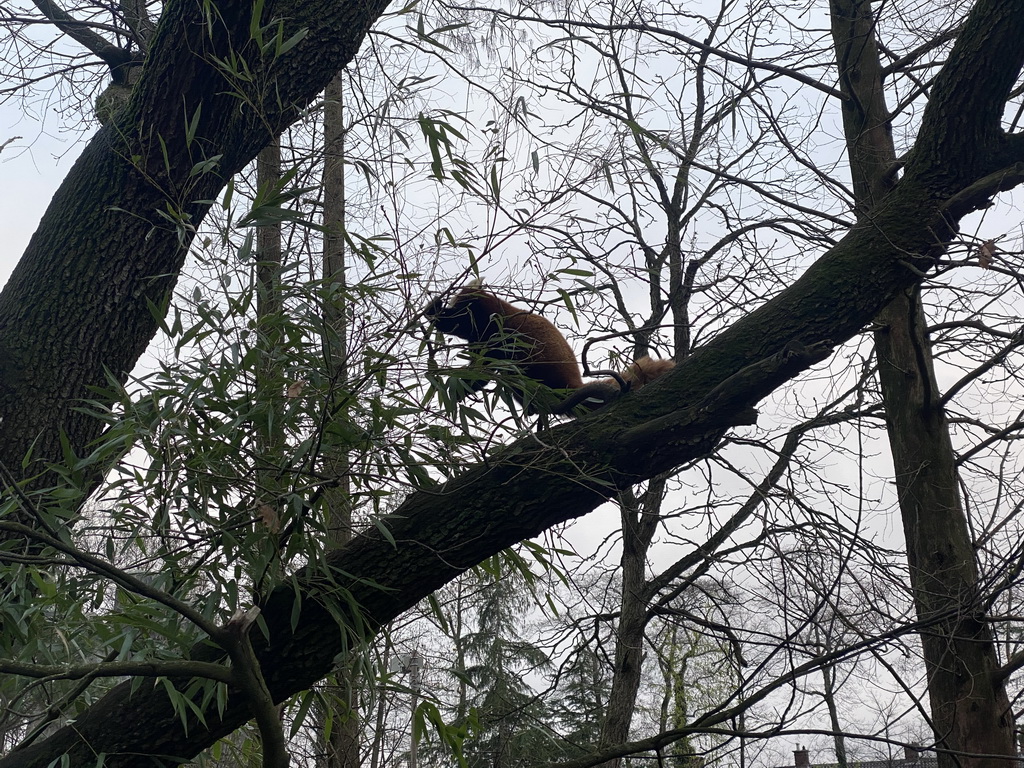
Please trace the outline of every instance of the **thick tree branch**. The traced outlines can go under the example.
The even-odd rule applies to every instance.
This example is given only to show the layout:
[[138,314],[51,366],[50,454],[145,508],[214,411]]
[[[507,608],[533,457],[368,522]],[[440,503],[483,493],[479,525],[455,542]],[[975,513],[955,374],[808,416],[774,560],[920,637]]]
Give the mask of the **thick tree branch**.
[[1020,43],[1020,36],[1024,30],[1024,10],[1019,2],[1005,2],[1001,0],[978,0],[964,23],[947,60],[936,78],[915,146],[911,152],[905,170],[907,175],[929,175],[937,193],[951,196],[981,178],[1023,159],[1000,127],[1005,105],[1024,62],[1024,47]]
[[222,665],[208,662],[188,661],[115,661],[67,666],[30,664],[11,660],[0,659],[0,673],[52,680],[77,680],[87,678],[118,677],[162,677],[177,676],[202,677],[227,683],[232,681],[232,670]]
[[998,193],[1012,189],[1024,181],[1024,162],[1016,162],[1011,166],[997,170],[975,181],[948,199],[941,209],[953,219],[958,220],[969,213],[989,206],[993,197]]
[[944,31],[936,35],[917,47],[901,56],[897,57],[886,50],[887,55],[892,56],[893,60],[881,69],[881,75],[883,79],[888,78],[915,64],[920,59],[932,51],[943,46],[958,35],[960,30],[959,26]]
[[1018,651],[1012,655],[1008,661],[994,672],[993,676],[995,684],[1004,684],[1009,678],[1013,674],[1024,667],[1024,651]]
[[[791,354],[793,337],[802,340],[801,350],[844,341],[869,323],[894,292],[919,280],[917,272],[904,267],[908,253],[929,254],[939,250],[933,232],[944,221],[933,202],[933,216],[908,216],[896,190],[870,226],[856,227],[788,290],[692,354],[668,376],[604,410],[500,449],[486,462],[441,487],[415,493],[384,523],[391,536],[372,528],[328,556],[334,579],[312,570],[298,573],[295,583],[277,589],[262,608],[271,640],[255,632],[251,642],[275,701],[308,687],[331,671],[335,657],[480,560],[556,524],[586,514],[617,491],[685,463],[711,450],[726,425],[751,409],[770,390],[814,362],[817,354]],[[246,695],[232,688],[224,715],[208,712],[205,724],[191,722],[186,732],[162,690],[135,691],[127,683],[111,692],[68,727],[19,754],[18,766],[44,766],[64,751],[84,762],[97,750],[105,752],[108,766],[129,766],[140,745],[165,754],[191,757],[249,719],[253,713]],[[648,441],[620,439],[624,433],[652,421],[665,427],[647,432]],[[215,661],[223,651],[207,647],[196,649],[192,658]],[[747,360],[772,360],[778,364],[754,364],[758,377],[740,373],[752,370]],[[297,626],[291,624],[296,598],[302,601]],[[716,390],[729,396],[707,397]],[[0,760],[0,768],[15,764]]]

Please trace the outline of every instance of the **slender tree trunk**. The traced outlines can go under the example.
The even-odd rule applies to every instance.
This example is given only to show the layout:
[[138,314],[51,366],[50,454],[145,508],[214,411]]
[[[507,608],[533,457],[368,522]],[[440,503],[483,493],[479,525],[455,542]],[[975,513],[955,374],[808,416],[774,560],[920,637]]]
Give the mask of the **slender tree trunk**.
[[[256,235],[257,266],[256,271],[258,345],[260,354],[256,374],[257,402],[264,402],[273,412],[270,418],[262,422],[257,432],[256,465],[255,469],[260,517],[268,541],[273,549],[267,552],[269,561],[264,573],[264,583],[277,583],[280,576],[280,562],[277,544],[284,487],[280,473],[281,457],[285,442],[285,435],[282,429],[281,372],[278,359],[280,344],[282,299],[280,277],[283,260],[281,224],[273,223],[258,228]],[[257,189],[264,190],[275,187],[281,179],[281,162],[280,139],[275,137],[257,156]],[[265,741],[264,760],[267,754]]]
[[[659,521],[658,513],[664,490],[664,479],[654,479],[640,497],[628,491],[620,496],[623,544],[621,560],[622,581],[620,611],[616,632],[614,674],[606,718],[601,732],[600,747],[623,744],[628,738],[643,666],[644,634],[648,619],[646,568],[647,554]],[[618,758],[603,765],[607,768],[618,768],[622,761]]]
[[833,732],[833,740],[836,756],[836,761],[839,768],[847,768],[847,762],[845,744],[845,740],[839,719],[835,694],[834,669],[828,665],[822,668],[824,698],[829,715],[830,722]]
[[[381,753],[384,740],[386,707],[387,703],[383,686],[378,690],[376,705],[376,714],[375,725],[370,746],[370,768],[380,768],[381,760]],[[394,651],[388,651],[383,659],[386,669],[387,667],[389,655]]]
[[[280,474],[281,456],[285,441],[281,418],[282,374],[278,360],[281,332],[281,316],[282,303],[280,276],[282,261],[282,236],[280,222],[259,226],[256,233],[256,306],[258,363],[255,374],[256,402],[264,403],[273,412],[256,423],[255,472],[257,485],[258,523],[266,529],[268,546],[266,567],[257,587],[258,592],[279,581],[281,575],[277,540],[281,525],[283,486]],[[280,141],[276,138],[257,155],[257,188],[261,193],[273,188],[279,183],[281,175]]]
[[[256,311],[259,359],[256,372],[256,400],[268,403],[275,411],[280,412],[280,396],[281,373],[278,363],[279,341],[281,337],[280,316],[282,305],[280,274],[282,263],[282,236],[280,222],[258,227],[256,234]],[[263,424],[258,425],[257,468],[260,502],[271,506],[278,512],[280,492],[277,459],[284,442],[280,420],[275,413],[266,429]],[[280,140],[275,139],[257,155],[257,189],[264,190],[277,186],[281,176]]]
[[[259,226],[256,235],[257,274],[257,318],[261,320],[279,312],[282,306],[280,286],[280,273],[282,262],[282,236],[280,223]],[[281,180],[281,159],[280,140],[275,138],[257,155],[257,188],[263,190],[275,187]],[[273,345],[266,345],[259,373],[274,372],[273,359]],[[279,336],[279,332],[266,335]]]
[[454,615],[451,621],[451,632],[455,656],[455,669],[458,674],[458,700],[455,718],[455,722],[459,724],[464,722],[469,712],[468,677],[466,673],[466,639],[464,635],[464,617],[468,609],[466,602],[464,586],[465,580],[460,578],[456,583],[456,598]]
[[[325,332],[323,340],[324,362],[331,374],[331,398],[332,414],[335,418],[348,419],[343,400],[348,397],[348,354],[347,273],[345,235],[344,121],[342,77],[340,72],[329,84],[325,91],[324,124],[325,157],[323,182],[324,196],[324,211],[323,294],[327,297],[323,307]],[[325,492],[328,526],[332,543],[339,546],[352,539],[351,483],[349,478],[350,459],[344,446],[331,445],[325,453],[324,467],[328,475],[336,478],[339,483]]]
[[[343,77],[339,72],[329,83],[325,92],[324,119],[324,218],[323,289],[328,298],[323,309],[325,332],[323,343],[325,364],[331,372],[333,392],[347,398],[348,364],[348,330],[346,300],[347,271],[344,234],[346,209],[344,163],[345,148],[344,143]],[[360,764],[361,724],[358,714],[358,680],[350,665],[340,670],[336,677],[331,699],[333,725],[327,751],[326,768],[357,768]],[[337,478],[337,485],[326,490],[324,495],[330,541],[333,546],[340,546],[352,538],[351,484],[349,479],[350,459],[344,446],[331,445],[324,455],[324,471],[327,476]],[[332,407],[335,418],[347,418],[344,408],[338,410]],[[334,406],[337,397],[329,399]]]
[[[934,730],[941,768],[1007,768],[1011,762],[997,755],[1014,755],[1013,720],[1005,688],[994,674],[999,665],[991,628],[983,621],[974,549],[959,494],[954,454],[947,422],[940,403],[919,289],[901,293],[881,312],[875,338],[880,380],[915,602],[919,620],[927,624],[922,641]],[[843,113],[859,220],[866,220],[874,206],[892,186],[895,159],[869,0],[832,0],[832,26],[843,96]]]

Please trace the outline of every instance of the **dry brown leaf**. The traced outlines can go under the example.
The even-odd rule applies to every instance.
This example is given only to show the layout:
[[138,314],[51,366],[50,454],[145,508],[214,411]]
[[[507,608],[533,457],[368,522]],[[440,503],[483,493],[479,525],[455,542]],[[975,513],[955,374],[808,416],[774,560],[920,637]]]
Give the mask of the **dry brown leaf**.
[[978,248],[978,262],[979,266],[985,269],[989,269],[996,251],[995,241],[990,239],[982,243]]

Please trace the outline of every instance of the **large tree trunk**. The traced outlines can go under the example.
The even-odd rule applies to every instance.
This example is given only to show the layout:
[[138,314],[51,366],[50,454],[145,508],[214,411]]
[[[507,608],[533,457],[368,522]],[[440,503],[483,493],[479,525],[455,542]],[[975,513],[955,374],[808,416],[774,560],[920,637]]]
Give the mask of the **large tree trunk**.
[[[205,5],[191,0],[171,0],[165,4],[156,37],[129,105],[91,140],[51,202],[24,255],[0,296],[0,464],[18,477],[33,477],[46,461],[61,461],[60,430],[79,451],[100,433],[101,422],[77,410],[83,398],[94,398],[88,387],[106,386],[105,370],[123,381],[155,334],[196,228],[226,180],[246,166],[269,140],[293,121],[355,53],[368,28],[386,8],[387,0],[269,0],[264,7],[263,23],[282,17],[286,37],[305,29],[305,37],[278,60],[261,53],[249,34],[253,3],[241,0],[218,2],[215,20],[204,16]],[[254,83],[231,77],[217,61],[229,61],[234,54],[246,58]],[[211,165],[205,172],[193,173],[194,166],[205,161]],[[20,469],[31,448],[35,463]],[[272,79],[275,87],[262,89],[259,84]]]
[[933,370],[931,353],[918,291],[894,300],[878,318],[883,327],[875,333],[880,378],[915,603],[920,622],[933,729],[939,749],[939,768],[1010,768],[1015,762],[1014,722],[1005,688],[995,674],[999,665],[991,627],[983,620],[985,595],[979,594],[975,552],[959,495],[954,453]]
[[[1014,755],[1013,720],[1005,688],[994,674],[998,666],[992,629],[983,621],[974,550],[959,494],[954,451],[938,393],[919,289],[901,292],[879,316],[875,338],[881,387],[916,608],[923,626],[922,639],[934,731],[942,767],[993,768],[1010,764],[992,755]],[[870,220],[871,210],[893,187],[895,157],[869,0],[832,0],[832,27],[844,99],[843,112],[859,220]]]

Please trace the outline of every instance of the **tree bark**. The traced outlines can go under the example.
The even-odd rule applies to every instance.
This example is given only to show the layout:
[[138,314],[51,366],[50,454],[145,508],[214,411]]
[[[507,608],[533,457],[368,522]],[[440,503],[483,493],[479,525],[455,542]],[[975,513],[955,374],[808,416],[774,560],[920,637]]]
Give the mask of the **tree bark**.
[[919,293],[915,290],[896,299],[878,318],[883,327],[874,334],[898,495],[903,520],[911,582],[918,618],[924,626],[921,634],[932,720],[940,768],[1009,768],[1015,764],[1014,720],[1005,688],[996,675],[999,665],[992,629],[984,619],[985,596],[979,590],[975,552],[959,493],[954,452],[937,388]]

